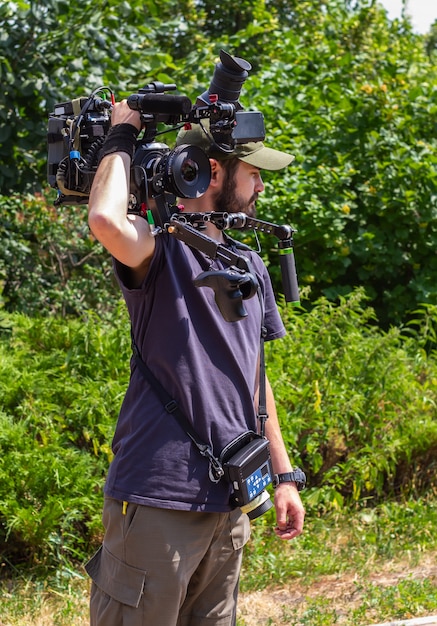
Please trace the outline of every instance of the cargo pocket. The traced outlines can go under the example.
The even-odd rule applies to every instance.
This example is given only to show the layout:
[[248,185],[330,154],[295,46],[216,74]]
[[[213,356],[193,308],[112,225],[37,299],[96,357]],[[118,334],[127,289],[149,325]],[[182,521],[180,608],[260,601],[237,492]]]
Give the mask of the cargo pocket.
[[241,550],[249,540],[251,531],[250,521],[247,515],[238,508],[230,512],[231,533],[231,537],[234,550]]
[[146,572],[137,568],[131,566],[123,562],[118,559],[102,545],[99,549],[85,566],[85,569],[99,589],[119,603],[127,605],[131,607],[138,608],[144,589],[146,577]]

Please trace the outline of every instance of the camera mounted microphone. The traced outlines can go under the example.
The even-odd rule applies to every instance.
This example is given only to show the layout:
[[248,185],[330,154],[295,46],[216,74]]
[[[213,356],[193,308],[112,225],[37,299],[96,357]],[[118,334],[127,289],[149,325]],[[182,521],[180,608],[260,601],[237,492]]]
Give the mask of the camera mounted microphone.
[[160,115],[167,116],[176,116],[178,120],[182,116],[188,116],[192,108],[191,100],[186,96],[171,95],[159,93],[137,93],[129,96],[127,99],[128,106],[132,109],[144,114],[150,114],[154,116]]

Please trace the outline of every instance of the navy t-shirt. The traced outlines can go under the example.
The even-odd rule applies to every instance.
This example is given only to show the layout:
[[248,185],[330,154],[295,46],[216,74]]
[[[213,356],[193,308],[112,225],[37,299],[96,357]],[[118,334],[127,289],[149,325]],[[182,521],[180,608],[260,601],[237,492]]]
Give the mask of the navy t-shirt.
[[[225,321],[216,304],[213,290],[208,287],[196,287],[192,281],[211,264],[214,269],[225,269],[219,260],[213,261],[168,234],[157,236],[155,250],[147,276],[139,289],[128,289],[123,281],[123,267],[115,261],[115,270],[130,314],[135,341],[142,358],[191,422],[200,440],[212,446],[216,456],[234,438],[246,430],[257,430],[256,418],[253,401],[258,371],[261,319],[261,307],[257,295],[243,301],[248,316],[236,322]],[[229,510],[230,488],[224,479],[215,485],[208,477],[209,462],[200,453],[174,417],[166,412],[156,394],[132,359],[130,381],[120,412],[113,441],[114,458],[109,469],[105,492],[110,497],[146,505],[172,509],[221,512]],[[266,341],[282,337],[285,330],[277,309],[267,269],[258,254],[252,251],[245,251],[260,285],[265,308]]]

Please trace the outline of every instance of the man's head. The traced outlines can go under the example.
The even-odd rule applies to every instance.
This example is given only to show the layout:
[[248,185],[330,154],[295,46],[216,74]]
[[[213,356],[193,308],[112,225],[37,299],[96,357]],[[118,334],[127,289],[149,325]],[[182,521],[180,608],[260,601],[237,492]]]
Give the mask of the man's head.
[[[204,120],[199,124],[192,124],[191,128],[181,130],[178,135],[176,145],[186,144],[198,146],[209,156],[212,167],[212,182],[208,194],[212,202],[212,210],[222,212],[244,212],[251,216],[255,216],[257,197],[265,189],[259,170],[267,170],[274,171],[284,168],[294,160],[294,156],[274,149],[268,148],[261,142],[250,142],[243,144],[238,144],[232,152],[223,151],[215,143],[209,129],[209,120]],[[216,177],[221,180],[217,185]]]

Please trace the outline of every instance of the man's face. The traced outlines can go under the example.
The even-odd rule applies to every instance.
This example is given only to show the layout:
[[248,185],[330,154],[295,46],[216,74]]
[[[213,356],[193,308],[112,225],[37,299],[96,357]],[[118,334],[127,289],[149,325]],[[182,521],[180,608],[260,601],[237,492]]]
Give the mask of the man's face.
[[220,192],[215,196],[215,211],[233,213],[243,212],[250,217],[255,217],[256,213],[256,201],[260,192],[264,191],[264,186],[259,169],[242,161],[238,161],[236,168],[232,170],[225,176],[223,186]]

